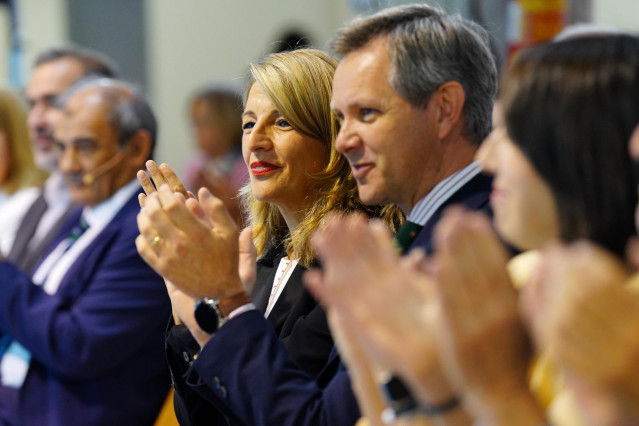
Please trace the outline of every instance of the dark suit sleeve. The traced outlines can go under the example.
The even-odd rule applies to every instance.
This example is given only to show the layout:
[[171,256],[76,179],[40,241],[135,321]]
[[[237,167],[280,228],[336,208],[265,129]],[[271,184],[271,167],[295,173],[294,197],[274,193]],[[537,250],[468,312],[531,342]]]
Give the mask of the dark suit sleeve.
[[256,311],[250,311],[240,315],[227,323],[205,346],[193,364],[188,380],[206,399],[219,406],[223,405],[224,411],[232,413],[238,422],[248,425],[353,425],[360,416],[356,400],[350,388],[347,372],[341,367],[323,390],[318,384],[296,365],[268,322]]
[[187,385],[184,378],[190,366],[190,362],[199,355],[200,347],[185,325],[175,325],[172,316],[167,327],[166,342],[166,353],[173,386],[175,391],[174,396],[174,408],[175,414],[181,426],[201,425],[214,426],[227,423],[221,419],[221,413],[207,401],[200,396],[196,391]]
[[[303,286],[301,280],[303,269],[299,268],[293,275],[271,313],[268,320],[289,352],[294,361],[312,377],[316,377],[326,364],[333,345],[325,314],[317,302]],[[192,337],[185,326],[173,326],[173,321],[170,321],[166,342],[167,355],[175,389],[174,403],[176,415],[181,425],[226,424],[221,414],[224,410],[218,411],[185,383],[185,374],[190,367],[190,363],[199,353],[199,346]],[[258,296],[253,292],[254,300],[267,299],[268,293]],[[266,268],[258,264],[258,272],[264,277]],[[267,300],[263,300],[261,306],[265,306]]]
[[[96,239],[95,243],[102,248],[94,250],[87,249],[87,256],[81,255],[72,267],[55,295],[49,295],[39,286],[32,283],[30,278],[9,262],[0,262],[0,329],[27,348],[35,359],[52,371],[64,377],[83,379],[94,378],[118,367],[149,343],[148,335],[162,337],[162,319],[167,317],[170,311],[170,304],[161,278],[150,269],[138,255],[134,242],[137,230],[132,219],[127,226],[107,241]],[[161,352],[161,339],[158,348]]]

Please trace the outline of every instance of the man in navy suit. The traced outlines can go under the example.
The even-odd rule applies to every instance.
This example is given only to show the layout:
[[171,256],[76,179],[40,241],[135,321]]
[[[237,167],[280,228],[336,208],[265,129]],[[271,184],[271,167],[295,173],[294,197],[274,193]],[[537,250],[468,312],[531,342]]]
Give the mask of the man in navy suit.
[[[342,125],[335,146],[350,162],[361,199],[370,204],[395,203],[407,214],[414,227],[407,246],[419,246],[431,251],[431,228],[447,204],[461,203],[472,209],[487,209],[491,182],[473,161],[476,149],[490,130],[497,75],[485,32],[472,23],[447,15],[426,5],[410,5],[389,9],[354,23],[341,31],[333,43],[334,50],[342,57],[333,81],[333,107]],[[200,203],[214,224],[210,238],[188,237],[198,219],[189,216],[188,204],[180,203],[167,188],[156,193],[141,215],[141,235],[137,245],[144,259],[177,286],[172,296],[173,305],[203,348],[190,369],[189,380],[192,386],[227,414],[232,423],[251,425],[353,425],[360,415],[347,374],[336,353],[316,380],[311,380],[292,361],[270,326],[258,312],[242,306],[242,287],[230,253],[237,253],[237,237],[224,230],[229,220],[220,202],[205,191],[200,193]],[[193,315],[193,298],[219,299],[217,305],[227,307],[228,320],[212,335],[202,329],[213,330],[206,321]],[[450,397],[444,389],[433,401],[434,406]],[[152,247],[153,237],[160,232],[164,238],[163,245]],[[203,273],[202,264],[217,272],[215,276]],[[179,247],[179,253],[168,247]]]
[[86,76],[116,77],[116,70],[111,59],[100,53],[77,45],[65,44],[44,50],[37,55],[25,93],[29,107],[27,123],[31,139],[35,162],[41,169],[49,171],[50,175],[41,189],[41,193],[31,206],[22,221],[11,249],[3,254],[27,273],[33,273],[33,268],[57,235],[67,215],[72,207],[72,200],[61,173],[58,168],[58,153],[53,138],[53,128],[59,112],[54,106],[56,98],[74,83]]
[[60,233],[30,277],[9,261],[0,261],[0,331],[3,335],[0,359],[0,423],[14,425],[152,425],[169,390],[169,378],[163,351],[163,332],[170,306],[163,280],[150,269],[138,255],[134,242],[137,235],[136,216],[139,210],[137,198],[140,189],[135,178],[137,172],[152,153],[156,136],[156,121],[148,104],[137,92],[123,83],[106,78],[76,83],[60,100],[62,114],[55,128],[55,140],[60,153],[60,167],[74,201],[81,206],[70,214]]

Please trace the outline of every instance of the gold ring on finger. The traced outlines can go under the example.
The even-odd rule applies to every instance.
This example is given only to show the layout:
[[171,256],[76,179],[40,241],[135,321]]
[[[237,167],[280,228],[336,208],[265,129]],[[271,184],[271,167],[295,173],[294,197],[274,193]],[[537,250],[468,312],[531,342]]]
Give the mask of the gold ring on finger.
[[155,247],[159,242],[162,238],[160,235],[156,235],[151,242],[151,247]]

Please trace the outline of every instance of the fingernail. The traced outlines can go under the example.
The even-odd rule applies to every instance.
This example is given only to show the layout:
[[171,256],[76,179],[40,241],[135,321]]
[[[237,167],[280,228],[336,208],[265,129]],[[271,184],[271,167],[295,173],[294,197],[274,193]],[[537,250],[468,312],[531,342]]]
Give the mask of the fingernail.
[[211,198],[212,194],[210,192],[207,188],[202,188],[200,191],[200,196],[204,198],[205,199]]

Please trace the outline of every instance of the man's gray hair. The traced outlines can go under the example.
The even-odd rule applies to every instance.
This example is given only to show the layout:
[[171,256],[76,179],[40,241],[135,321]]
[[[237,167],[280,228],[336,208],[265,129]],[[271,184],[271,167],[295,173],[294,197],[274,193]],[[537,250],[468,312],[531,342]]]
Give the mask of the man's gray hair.
[[377,38],[385,36],[392,65],[390,80],[391,87],[415,107],[425,108],[432,94],[445,82],[456,81],[463,87],[466,99],[463,110],[464,124],[464,136],[479,145],[492,129],[492,109],[497,89],[497,71],[494,58],[489,47],[489,35],[482,27],[457,15],[449,16],[442,11],[426,5],[404,5],[383,10],[369,17],[360,19],[339,31],[331,44],[333,52],[342,57],[364,47]]
[[35,59],[34,64],[34,68],[44,64],[68,58],[78,61],[83,67],[85,76],[93,75],[111,78],[117,78],[118,74],[117,67],[112,59],[106,55],[102,53],[85,47],[70,43],[64,43],[47,49],[40,52]]
[[118,136],[118,140],[121,145],[126,145],[138,131],[143,130],[149,133],[151,144],[149,158],[152,157],[156,143],[158,127],[156,118],[148,102],[138,89],[126,82],[114,79],[92,76],[88,76],[75,83],[58,98],[56,106],[62,109],[75,94],[90,89],[99,89],[104,102],[110,107],[109,122]]

